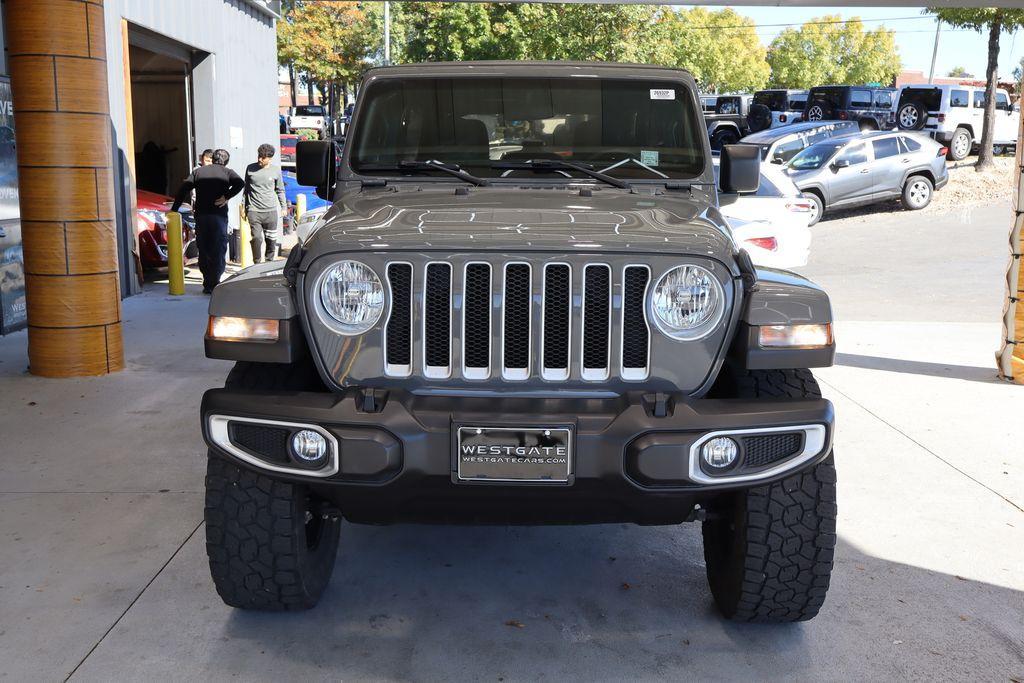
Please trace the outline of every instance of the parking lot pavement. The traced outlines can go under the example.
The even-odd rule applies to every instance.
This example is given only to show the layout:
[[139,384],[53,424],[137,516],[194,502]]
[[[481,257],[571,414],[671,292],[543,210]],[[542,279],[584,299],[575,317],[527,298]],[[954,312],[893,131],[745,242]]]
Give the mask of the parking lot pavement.
[[195,412],[202,389],[222,382],[228,365],[201,357],[205,297],[167,297],[155,289],[124,302],[129,369],[112,377],[56,381],[24,375],[24,334],[0,339],[0,430],[4,445],[0,455],[0,663],[11,679],[211,678],[396,679],[761,679],[1021,679],[1024,675],[1024,506],[1019,448],[1024,432],[1019,415],[1024,389],[993,379],[1009,210],[978,209],[968,225],[962,215],[918,217],[904,212],[827,220],[816,227],[811,264],[804,270],[830,289],[838,318],[839,364],[817,373],[838,414],[839,544],[832,588],[821,615],[809,623],[780,627],[729,624],[717,618],[706,587],[698,526],[473,527],[345,525],[335,575],[322,603],[311,612],[282,615],[241,613],[222,606],[209,581],[200,523],[203,458]]

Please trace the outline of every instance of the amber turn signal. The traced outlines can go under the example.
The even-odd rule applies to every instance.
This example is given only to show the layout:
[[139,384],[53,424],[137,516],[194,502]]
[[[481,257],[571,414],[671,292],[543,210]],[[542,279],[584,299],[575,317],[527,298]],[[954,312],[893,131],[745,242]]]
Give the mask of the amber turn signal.
[[759,327],[759,345],[764,348],[817,348],[829,346],[833,343],[832,323],[821,324],[781,325],[763,326]]
[[257,341],[262,342],[277,341],[279,337],[279,321],[272,319],[264,319],[222,316],[210,316],[207,331],[208,338],[223,341]]

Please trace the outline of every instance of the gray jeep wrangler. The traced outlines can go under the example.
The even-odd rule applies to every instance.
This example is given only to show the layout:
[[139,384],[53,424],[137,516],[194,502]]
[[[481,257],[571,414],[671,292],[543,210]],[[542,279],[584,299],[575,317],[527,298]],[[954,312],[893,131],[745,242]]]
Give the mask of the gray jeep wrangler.
[[371,70],[365,77],[340,164],[329,142],[301,142],[297,152],[298,179],[334,204],[286,261],[251,267],[215,288],[205,346],[208,357],[235,361],[224,388],[207,390],[200,411],[209,454],[205,516],[210,567],[217,590],[227,604],[247,609],[286,610],[313,607],[330,580],[342,521],[377,524],[400,522],[571,524],[580,523],[701,524],[710,591],[724,616],[740,620],[781,622],[810,619],[823,604],[833,563],[836,511],[832,408],[807,368],[831,365],[834,355],[830,303],[822,289],[795,274],[754,268],[718,210],[718,194],[756,191],[760,161],[757,147],[725,146],[717,186],[694,79],[687,72],[642,66],[582,63],[488,62],[405,66]]

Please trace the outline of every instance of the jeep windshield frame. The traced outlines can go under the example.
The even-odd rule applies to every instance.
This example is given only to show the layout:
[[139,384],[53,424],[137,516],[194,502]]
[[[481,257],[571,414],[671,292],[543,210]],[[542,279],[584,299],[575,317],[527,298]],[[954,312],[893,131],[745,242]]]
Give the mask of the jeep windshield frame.
[[[437,159],[487,181],[489,185],[523,185],[523,174],[507,174],[507,163],[551,159],[551,169],[539,168],[529,176],[530,183],[601,183],[599,178],[572,170],[573,163],[629,183],[706,182],[710,162],[705,128],[693,85],[684,79],[666,80],[639,68],[640,76],[618,77],[612,75],[583,78],[567,69],[565,76],[548,69],[537,75],[506,70],[499,73],[432,73],[436,67],[424,67],[422,76],[409,68],[404,74],[368,79],[361,92],[350,137],[343,156],[340,179],[383,178],[387,181],[452,181],[442,173],[418,173],[415,178],[397,171],[381,170],[386,166],[398,167],[402,162]],[[617,67],[604,67],[604,71],[627,71]]]

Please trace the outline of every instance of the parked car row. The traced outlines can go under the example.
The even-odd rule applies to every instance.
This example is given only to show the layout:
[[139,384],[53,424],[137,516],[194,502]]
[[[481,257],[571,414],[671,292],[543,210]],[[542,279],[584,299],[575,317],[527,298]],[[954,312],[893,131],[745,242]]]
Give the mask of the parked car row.
[[[948,158],[958,161],[967,157],[974,149],[982,133],[986,95],[984,88],[958,85],[909,85],[899,89],[874,86],[831,85],[814,87],[808,91],[775,89],[758,91],[752,95],[701,96],[702,104],[713,149],[721,149],[722,145],[733,144],[748,135],[804,122],[842,121],[855,123],[861,131],[907,130],[924,132],[948,147]],[[997,113],[993,142],[1000,151],[1015,146],[1020,123],[1020,106],[1012,102],[1008,91],[999,89],[996,96]]]

